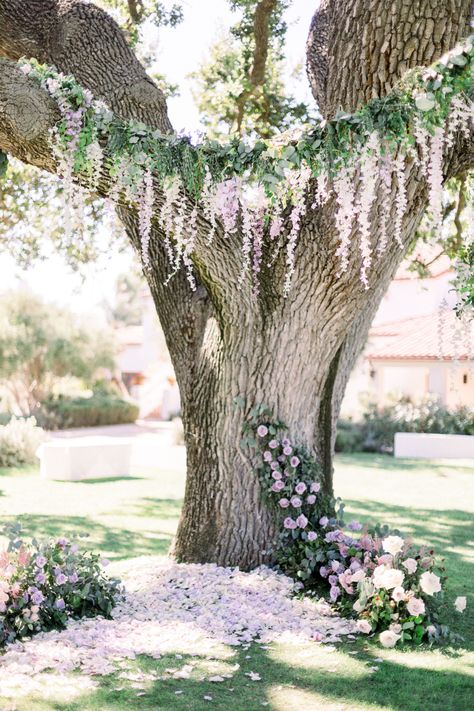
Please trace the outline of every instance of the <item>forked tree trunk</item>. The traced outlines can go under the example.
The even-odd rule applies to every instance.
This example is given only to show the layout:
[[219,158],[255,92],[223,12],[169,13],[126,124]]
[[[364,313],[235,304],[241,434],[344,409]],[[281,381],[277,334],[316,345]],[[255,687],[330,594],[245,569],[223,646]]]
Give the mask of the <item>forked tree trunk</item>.
[[[193,260],[199,287],[191,293],[184,273],[178,273],[165,287],[169,267],[161,233],[155,225],[150,243],[150,266],[145,272],[164,331],[181,392],[188,467],[185,499],[174,553],[182,560],[252,567],[267,560],[274,532],[272,518],[263,502],[253,460],[240,446],[245,415],[254,405],[265,404],[286,425],[289,438],[312,454],[320,467],[323,490],[332,494],[332,458],[336,421],[347,380],[366,339],[371,320],[414,234],[428,201],[426,185],[413,165],[408,165],[407,188],[408,207],[402,225],[403,251],[392,240],[383,257],[373,261],[368,292],[360,284],[356,257],[343,277],[338,275],[337,236],[334,225],[335,201],[331,200],[321,209],[313,210],[311,194],[296,251],[296,269],[289,298],[281,297],[285,271],[284,254],[276,261],[273,271],[263,278],[260,297],[252,299],[249,281],[239,290],[241,235],[224,240],[221,233],[210,248],[206,244],[208,225],[200,214],[198,240]],[[0,148],[51,172],[57,169],[48,144],[48,131],[59,119],[59,111],[51,98],[20,73],[14,61],[23,56],[34,57],[74,76],[123,118],[139,120],[165,132],[171,130],[162,93],[145,74],[114,22],[101,10],[81,0],[0,0]],[[384,95],[408,68],[432,62],[469,33],[470,0],[322,0],[312,22],[308,45],[308,69],[314,94],[323,115],[330,117],[341,107],[351,112],[371,98]],[[446,177],[474,166],[473,141],[457,142],[446,159]],[[140,253],[137,215],[123,208],[118,211],[132,243]],[[385,207],[376,201],[373,211],[374,221]],[[353,231],[353,254],[358,253],[358,235]],[[236,396],[246,402],[243,410],[234,406]],[[395,185],[389,223],[393,228]],[[375,233],[372,246],[376,250],[378,237]]]

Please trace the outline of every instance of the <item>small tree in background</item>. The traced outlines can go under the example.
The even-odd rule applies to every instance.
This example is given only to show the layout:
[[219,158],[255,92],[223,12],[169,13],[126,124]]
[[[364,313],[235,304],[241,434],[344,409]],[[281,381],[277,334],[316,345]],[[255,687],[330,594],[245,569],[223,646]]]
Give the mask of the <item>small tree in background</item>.
[[7,394],[15,411],[19,414],[29,415],[51,392],[58,378],[74,376],[90,383],[99,368],[114,368],[114,345],[112,336],[107,330],[82,326],[72,312],[46,303],[30,292],[8,292],[0,301],[0,384]]

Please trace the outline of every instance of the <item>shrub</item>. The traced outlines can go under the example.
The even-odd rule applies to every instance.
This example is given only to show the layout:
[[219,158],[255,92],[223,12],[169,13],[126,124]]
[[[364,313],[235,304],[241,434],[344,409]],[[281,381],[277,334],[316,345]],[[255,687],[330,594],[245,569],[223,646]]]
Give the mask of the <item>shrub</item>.
[[81,552],[77,544],[61,539],[40,543],[34,540],[26,544],[20,537],[21,532],[19,526],[11,526],[4,530],[10,541],[7,550],[0,552],[0,645],[37,632],[64,628],[69,618],[91,617],[97,615],[110,617],[112,609],[120,598],[121,590],[118,580],[110,579],[104,574],[103,567],[108,561],[100,561],[99,555],[89,552]]
[[70,398],[62,396],[51,398],[42,403],[36,414],[37,418],[46,429],[64,429],[78,427],[88,427],[121,424],[131,423],[135,422],[139,414],[139,408],[135,403],[121,398],[104,393],[95,393],[90,397],[84,397]]
[[379,408],[373,403],[368,406],[360,422],[356,422],[345,420],[339,421],[336,442],[336,451],[343,452],[362,451],[389,452],[393,451],[394,436],[396,432],[408,432],[474,435],[474,411],[466,407],[460,407],[454,410],[450,410],[441,405],[435,398],[429,397],[416,404],[408,398],[403,398],[389,405]]
[[12,417],[6,425],[0,426],[0,467],[15,467],[36,462],[36,451],[39,446],[46,438],[43,430],[36,425],[36,421],[34,417],[24,419]]

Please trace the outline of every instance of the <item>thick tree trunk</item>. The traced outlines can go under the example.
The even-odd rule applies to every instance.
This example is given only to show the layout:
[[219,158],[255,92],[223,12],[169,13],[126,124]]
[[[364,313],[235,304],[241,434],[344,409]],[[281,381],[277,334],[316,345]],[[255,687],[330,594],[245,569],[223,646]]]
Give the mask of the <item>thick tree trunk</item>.
[[[206,243],[208,225],[201,214],[193,259],[198,286],[195,293],[190,291],[184,273],[177,273],[166,287],[169,267],[162,234],[155,224],[150,243],[150,268],[144,269],[161,321],[181,391],[188,464],[185,500],[174,551],[181,560],[239,565],[247,569],[267,560],[274,532],[271,515],[264,504],[252,457],[240,447],[244,417],[253,406],[265,403],[286,426],[289,438],[312,454],[320,467],[323,490],[332,494],[332,458],[336,420],[347,380],[365,341],[372,318],[413,236],[427,203],[427,188],[413,163],[407,168],[407,207],[402,230],[403,250],[392,239],[382,259],[374,259],[367,293],[359,281],[359,260],[352,256],[348,271],[339,277],[334,198],[319,210],[308,209],[298,241],[292,291],[286,300],[282,296],[285,267],[283,254],[277,261],[271,274],[265,277],[257,300],[248,281],[239,290],[241,235],[223,240],[220,230],[211,248]],[[171,130],[162,93],[147,76],[129,48],[115,23],[101,10],[82,0],[0,0],[0,148],[48,171],[58,170],[48,142],[48,131],[59,119],[58,108],[50,96],[24,77],[12,60],[31,55],[70,74],[105,102],[122,118],[140,120],[164,132]],[[341,106],[350,112],[371,98],[385,94],[407,68],[433,61],[467,34],[471,2],[465,0],[322,0],[312,24],[308,45],[308,68],[314,94],[324,115],[331,116]],[[474,140],[457,143],[446,158],[446,177],[474,165]],[[122,207],[119,213],[134,248],[140,253],[137,215]],[[353,230],[353,255],[358,253],[358,234]],[[394,199],[387,224],[394,229]],[[236,396],[246,402],[243,410],[234,406]],[[376,200],[374,216],[387,208]],[[156,191],[157,214],[163,197]],[[372,247],[375,253],[378,237],[374,234]]]

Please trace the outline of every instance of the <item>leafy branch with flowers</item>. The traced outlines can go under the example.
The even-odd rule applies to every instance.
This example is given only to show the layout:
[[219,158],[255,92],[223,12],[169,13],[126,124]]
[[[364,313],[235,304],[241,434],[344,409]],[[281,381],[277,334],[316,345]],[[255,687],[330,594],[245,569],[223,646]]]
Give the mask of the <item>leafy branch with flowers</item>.
[[[324,120],[269,141],[258,140],[253,146],[238,138],[224,144],[207,140],[195,146],[187,136],[166,135],[134,121],[122,121],[71,77],[33,61],[20,60],[20,69],[38,82],[57,101],[62,117],[52,133],[52,143],[64,181],[65,213],[79,209],[85,190],[95,191],[105,175],[112,186],[107,193],[112,202],[128,203],[138,210],[143,264],[149,266],[149,243],[155,203],[155,182],[160,188],[164,200],[158,220],[164,232],[170,264],[169,277],[184,266],[191,288],[195,288],[192,259],[196,241],[198,204],[208,222],[208,241],[213,241],[219,219],[226,237],[233,236],[242,225],[242,269],[239,286],[247,276],[252,282],[254,295],[258,295],[261,272],[272,267],[276,259],[263,259],[263,245],[267,243],[272,254],[283,252],[286,265],[285,294],[290,291],[295,265],[295,253],[303,216],[309,210],[316,210],[333,197],[336,201],[335,221],[340,240],[336,251],[341,273],[348,271],[350,246],[357,241],[360,254],[360,278],[366,289],[370,286],[370,270],[388,247],[387,219],[394,189],[396,209],[394,240],[402,246],[402,222],[408,206],[406,186],[408,168],[415,163],[428,187],[430,217],[433,229],[438,229],[442,220],[443,157],[458,135],[468,138],[473,125],[472,80],[474,41],[473,37],[428,68],[412,71],[383,99],[374,99],[352,115],[341,111],[331,120]],[[377,194],[384,201],[377,217],[372,212]],[[308,199],[310,182],[316,186],[314,201]],[[379,235],[375,252],[372,248],[372,234]],[[359,240],[351,239],[355,228]]]
[[[269,409],[262,405],[252,408],[245,422],[242,445],[251,449],[262,487],[262,493],[274,512],[277,531],[273,553],[275,563],[298,582],[301,590],[313,595],[322,588],[329,591],[330,600],[345,616],[358,616],[357,629],[364,634],[380,633],[379,640],[384,647],[392,647],[399,643],[456,639],[447,626],[442,623],[442,608],[446,578],[443,560],[438,560],[433,551],[425,546],[417,547],[412,540],[385,525],[364,526],[357,520],[344,523],[344,503],[321,494],[320,476],[321,470],[313,457],[286,438],[284,423],[274,420]],[[457,597],[455,605],[458,612],[464,612],[466,597]]]
[[0,646],[39,632],[64,628],[70,618],[101,616],[110,617],[113,608],[123,595],[119,581],[108,577],[103,570],[109,562],[93,552],[81,551],[78,544],[65,538],[40,542],[35,539],[27,542],[22,538],[20,525],[13,524],[5,527],[4,532],[9,541],[7,549],[0,552]]

